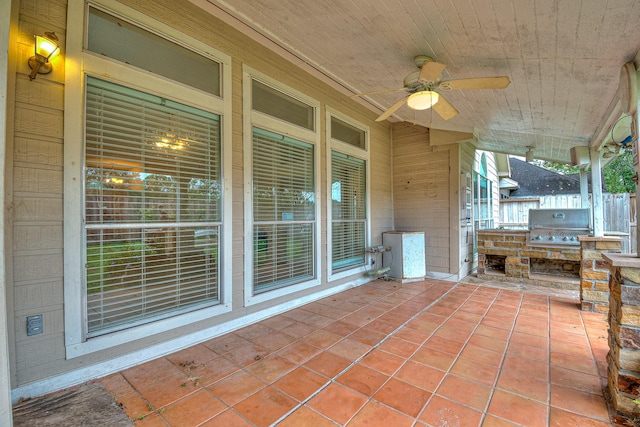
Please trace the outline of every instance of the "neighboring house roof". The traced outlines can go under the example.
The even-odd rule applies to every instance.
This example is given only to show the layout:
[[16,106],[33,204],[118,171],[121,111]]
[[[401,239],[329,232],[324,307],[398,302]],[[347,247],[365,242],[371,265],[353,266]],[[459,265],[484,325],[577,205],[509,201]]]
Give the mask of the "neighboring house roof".
[[510,157],[511,179],[517,182],[519,187],[511,192],[509,197],[535,197],[545,195],[576,194],[580,194],[580,179],[578,174],[565,175],[554,172],[512,157]]

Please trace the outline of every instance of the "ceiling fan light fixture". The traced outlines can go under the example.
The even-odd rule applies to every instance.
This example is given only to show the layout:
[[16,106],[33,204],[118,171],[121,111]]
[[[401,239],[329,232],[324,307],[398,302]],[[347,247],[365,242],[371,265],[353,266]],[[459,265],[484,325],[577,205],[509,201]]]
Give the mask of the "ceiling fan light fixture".
[[411,108],[415,110],[424,110],[430,108],[434,105],[439,101],[439,94],[436,92],[427,90],[423,91],[417,92],[409,96],[407,100],[407,105]]

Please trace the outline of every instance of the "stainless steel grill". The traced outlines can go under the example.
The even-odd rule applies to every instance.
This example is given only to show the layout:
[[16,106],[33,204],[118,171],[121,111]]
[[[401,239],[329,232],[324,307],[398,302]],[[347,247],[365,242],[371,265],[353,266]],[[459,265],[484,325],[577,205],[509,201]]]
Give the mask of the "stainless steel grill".
[[589,209],[529,209],[529,223],[528,244],[531,246],[579,246],[578,236],[592,234],[590,223]]

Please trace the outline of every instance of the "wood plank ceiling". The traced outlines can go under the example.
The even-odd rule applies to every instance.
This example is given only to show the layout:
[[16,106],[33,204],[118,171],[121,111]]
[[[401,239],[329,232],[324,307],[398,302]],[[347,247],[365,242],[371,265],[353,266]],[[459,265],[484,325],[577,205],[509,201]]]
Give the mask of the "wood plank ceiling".
[[[270,0],[190,0],[205,10],[234,24],[296,62],[329,80],[347,94],[402,87],[405,75],[418,70],[412,60],[415,55],[427,55],[447,65],[441,80],[504,75],[511,79],[510,87],[500,90],[466,90],[442,92],[461,114],[447,122],[428,110],[415,112],[404,105],[392,116],[392,120],[412,121],[435,128],[473,133],[480,149],[522,156],[532,146],[536,158],[569,162],[569,147],[600,144],[611,135],[611,126],[623,113],[618,93],[621,66],[636,58],[640,43],[640,0]],[[363,100],[373,111],[380,113],[407,94],[401,91],[367,96]],[[621,134],[630,132],[627,120]]]

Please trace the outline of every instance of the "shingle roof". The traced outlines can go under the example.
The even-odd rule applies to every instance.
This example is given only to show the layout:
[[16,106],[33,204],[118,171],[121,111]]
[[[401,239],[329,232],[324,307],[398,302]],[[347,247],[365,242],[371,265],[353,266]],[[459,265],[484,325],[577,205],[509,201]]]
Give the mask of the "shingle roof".
[[565,175],[553,172],[510,156],[511,179],[517,181],[519,185],[518,189],[510,192],[510,197],[534,197],[544,195],[573,194],[580,194],[580,179],[578,174]]

